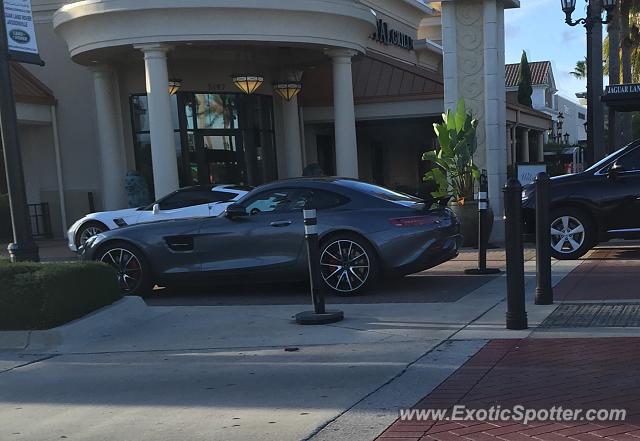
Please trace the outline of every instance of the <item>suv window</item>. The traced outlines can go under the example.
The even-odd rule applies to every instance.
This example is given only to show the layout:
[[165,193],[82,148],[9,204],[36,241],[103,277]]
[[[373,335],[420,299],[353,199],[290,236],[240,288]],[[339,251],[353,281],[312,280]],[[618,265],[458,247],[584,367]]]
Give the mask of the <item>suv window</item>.
[[637,148],[618,159],[615,163],[623,167],[623,171],[626,172],[636,171],[640,171],[640,148]]

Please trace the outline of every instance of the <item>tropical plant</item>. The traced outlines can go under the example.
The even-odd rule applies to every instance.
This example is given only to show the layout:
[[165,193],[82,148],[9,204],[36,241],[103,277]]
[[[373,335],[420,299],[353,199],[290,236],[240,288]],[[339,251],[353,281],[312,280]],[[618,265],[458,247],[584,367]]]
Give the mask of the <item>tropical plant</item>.
[[586,79],[587,77],[587,67],[586,58],[583,60],[581,60],[577,62],[573,72],[568,73],[577,79]]
[[528,62],[527,55],[524,50],[522,54],[519,70],[518,83],[518,103],[528,107],[532,107],[533,106],[531,97],[533,93],[532,80],[530,67]]
[[474,181],[480,176],[480,172],[473,162],[473,158],[477,148],[477,131],[478,121],[474,119],[471,113],[466,111],[464,100],[462,99],[458,102],[456,111],[450,109],[442,115],[442,123],[434,123],[434,129],[439,145],[435,150],[425,152],[422,159],[430,161],[436,165],[424,175],[424,182],[433,182],[436,186],[436,190],[431,193],[434,198],[441,198],[452,196],[459,205],[464,205],[465,199],[473,199],[474,189]]

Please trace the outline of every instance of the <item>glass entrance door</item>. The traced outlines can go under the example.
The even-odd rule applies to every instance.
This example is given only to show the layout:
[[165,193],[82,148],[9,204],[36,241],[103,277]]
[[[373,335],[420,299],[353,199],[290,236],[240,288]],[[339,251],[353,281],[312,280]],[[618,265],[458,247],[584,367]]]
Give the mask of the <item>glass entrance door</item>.
[[245,159],[242,132],[238,130],[200,130],[195,132],[195,151],[190,152],[190,157],[192,176],[197,179],[198,184],[247,184],[246,180]]

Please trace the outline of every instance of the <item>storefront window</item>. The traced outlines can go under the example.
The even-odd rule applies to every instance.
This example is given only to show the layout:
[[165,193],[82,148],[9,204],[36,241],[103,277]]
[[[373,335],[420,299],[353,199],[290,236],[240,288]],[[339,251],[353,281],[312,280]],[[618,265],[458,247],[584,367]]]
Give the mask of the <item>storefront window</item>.
[[[180,92],[172,97],[173,103],[172,110],[176,143],[180,186],[214,183],[227,184],[257,185],[277,179],[277,171],[273,124],[272,97],[255,95]],[[147,95],[136,95],[131,97],[131,107],[137,169],[147,180],[149,187],[153,189],[153,177],[149,131]]]

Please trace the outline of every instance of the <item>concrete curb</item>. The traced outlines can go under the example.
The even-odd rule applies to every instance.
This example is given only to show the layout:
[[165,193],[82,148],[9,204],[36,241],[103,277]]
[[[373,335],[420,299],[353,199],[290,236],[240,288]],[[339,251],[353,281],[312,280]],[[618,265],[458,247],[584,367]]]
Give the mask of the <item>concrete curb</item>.
[[80,337],[87,340],[101,335],[128,322],[135,317],[139,317],[145,312],[147,307],[142,298],[129,296],[64,325],[49,330],[27,331],[0,331],[0,351],[31,351],[50,350],[72,340],[76,340]]

